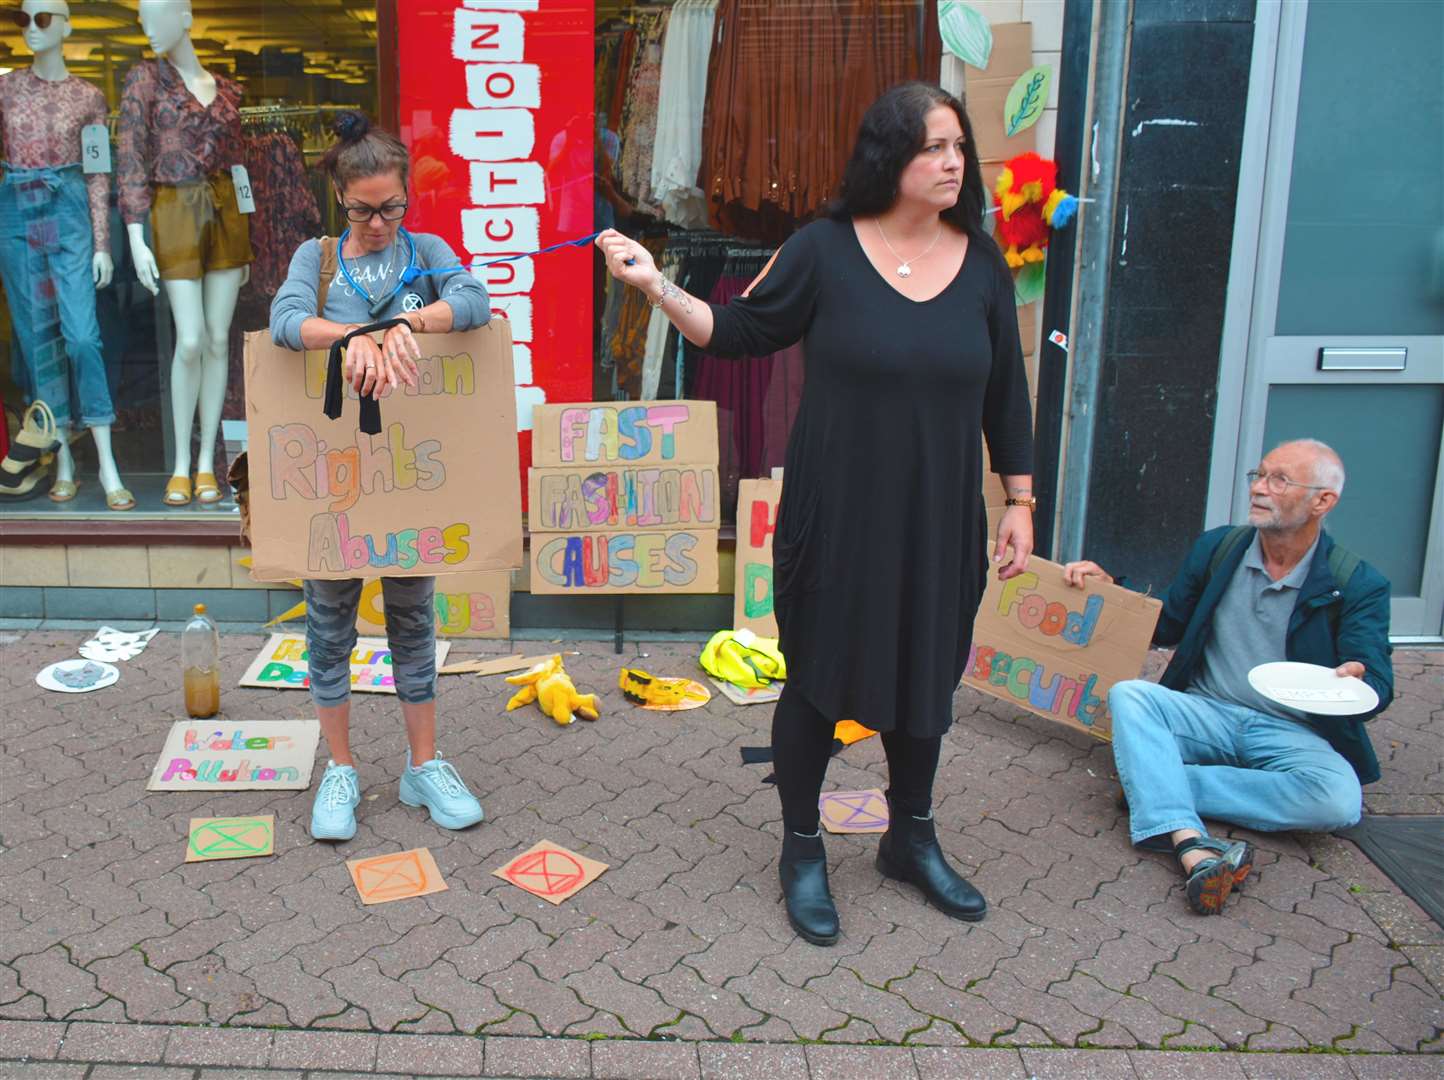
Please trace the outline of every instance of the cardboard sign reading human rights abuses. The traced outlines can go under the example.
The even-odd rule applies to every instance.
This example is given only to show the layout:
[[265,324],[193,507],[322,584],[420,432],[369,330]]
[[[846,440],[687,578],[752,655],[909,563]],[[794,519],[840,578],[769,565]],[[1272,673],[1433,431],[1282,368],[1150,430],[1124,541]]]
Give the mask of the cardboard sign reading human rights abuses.
[[[299,690],[309,689],[308,651],[304,634],[273,634],[239,681],[239,686]],[[352,692],[395,693],[392,658],[387,642],[384,638],[359,638],[350,658],[350,682]],[[450,642],[436,641],[436,667],[442,666],[451,647]]]
[[383,430],[373,437],[358,430],[359,402],[348,385],[341,416],[333,421],[323,414],[327,352],[298,353],[275,346],[266,331],[246,336],[246,381],[253,578],[259,581],[429,575],[518,568],[522,562],[520,493],[514,479],[518,465],[510,331],[506,319],[496,319],[481,329],[459,334],[419,336],[418,385],[389,392],[380,399]]
[[1115,585],[1091,584],[1084,590],[1066,584],[1061,565],[1033,556],[1026,572],[1004,582],[992,573],[976,620],[963,682],[972,687],[1037,714],[1106,739],[1111,737],[1111,720],[1106,696],[1114,683],[1140,676],[1161,607],[1161,602]]
[[714,592],[718,581],[717,539],[720,521],[716,408],[713,402],[670,401],[666,402],[623,402],[538,406],[533,411],[533,466],[529,476],[529,524],[531,535],[531,588],[534,593],[587,595],[627,593],[644,594]]
[[772,546],[783,482],[772,479],[742,479],[739,485],[736,552],[736,574],[734,594],[734,629],[748,628],[761,637],[774,638],[778,636],[774,607]]
[[[511,574],[508,570],[442,576],[437,578],[435,596],[436,628],[438,635],[450,638],[496,639],[510,637]],[[363,587],[357,611],[357,630],[363,634],[374,635],[386,633],[382,581],[378,578],[367,581]]]

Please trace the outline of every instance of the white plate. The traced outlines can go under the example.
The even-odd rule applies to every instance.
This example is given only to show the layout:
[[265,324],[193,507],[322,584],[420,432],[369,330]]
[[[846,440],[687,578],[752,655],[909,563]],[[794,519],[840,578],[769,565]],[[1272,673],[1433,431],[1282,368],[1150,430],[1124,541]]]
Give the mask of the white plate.
[[84,693],[110,686],[119,680],[119,670],[111,664],[85,659],[71,659],[52,664],[40,671],[36,677],[37,684],[48,690],[66,693]]
[[1347,716],[1369,712],[1378,705],[1378,695],[1368,684],[1353,676],[1340,677],[1329,667],[1299,662],[1281,661],[1256,666],[1247,675],[1253,689],[1271,700],[1287,707],[1318,715]]

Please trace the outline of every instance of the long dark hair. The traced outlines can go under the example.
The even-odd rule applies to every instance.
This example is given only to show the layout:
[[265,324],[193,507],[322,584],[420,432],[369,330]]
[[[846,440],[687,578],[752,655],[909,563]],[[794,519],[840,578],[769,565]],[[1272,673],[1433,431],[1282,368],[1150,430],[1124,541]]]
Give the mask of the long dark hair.
[[880,96],[865,112],[842,180],[840,194],[826,209],[829,216],[841,220],[880,214],[892,207],[898,198],[900,177],[905,168],[922,149],[926,139],[926,115],[939,105],[951,108],[957,116],[964,138],[964,170],[959,197],[954,206],[942,212],[939,217],[966,233],[971,239],[991,242],[983,226],[986,198],[972,125],[961,100],[936,85],[913,80],[893,87]]

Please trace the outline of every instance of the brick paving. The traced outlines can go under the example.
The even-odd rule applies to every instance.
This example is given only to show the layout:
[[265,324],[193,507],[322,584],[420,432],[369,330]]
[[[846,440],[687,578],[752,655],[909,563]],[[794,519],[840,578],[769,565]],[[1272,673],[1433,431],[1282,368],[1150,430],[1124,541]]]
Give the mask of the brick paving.
[[[974,926],[948,920],[872,869],[873,836],[827,838],[844,938],[831,950],[797,942],[784,921],[773,862],[781,833],[776,796],[736,747],[766,743],[770,710],[715,701],[699,712],[654,715],[627,705],[616,688],[616,668],[632,661],[660,675],[693,673],[696,644],[637,644],[621,657],[593,642],[567,663],[579,686],[602,694],[603,719],[560,729],[533,709],[504,713],[509,688],[500,678],[442,677],[442,749],[482,795],[488,820],[466,833],[444,833],[396,798],[406,745],[394,699],[358,694],[353,724],[363,792],[356,839],[333,847],[307,837],[310,792],[146,793],[143,787],[170,721],[181,717],[175,634],[161,634],[112,688],[90,695],[47,694],[32,679],[44,664],[72,655],[83,633],[30,631],[0,635],[4,705],[0,728],[0,1076],[153,1077],[527,1076],[596,1077],[1067,1076],[1438,1077],[1443,1044],[1444,934],[1347,841],[1319,835],[1255,835],[1259,873],[1219,919],[1191,916],[1170,860],[1129,849],[1108,747],[963,689],[939,773],[938,832],[992,903],[988,919]],[[1399,700],[1371,726],[1385,774],[1365,795],[1375,813],[1444,813],[1444,652],[1398,652]],[[490,871],[544,836],[612,866],[578,896],[553,907],[494,878]],[[428,845],[450,890],[397,904],[361,906],[343,860]],[[204,864],[181,862],[190,817],[275,813],[276,857]],[[228,722],[307,717],[306,694],[224,687]],[[829,785],[859,789],[884,782],[881,747],[873,739],[849,747],[830,767]],[[264,639],[227,634],[222,641],[227,682],[233,684]],[[460,644],[452,654],[501,651],[506,643]]]

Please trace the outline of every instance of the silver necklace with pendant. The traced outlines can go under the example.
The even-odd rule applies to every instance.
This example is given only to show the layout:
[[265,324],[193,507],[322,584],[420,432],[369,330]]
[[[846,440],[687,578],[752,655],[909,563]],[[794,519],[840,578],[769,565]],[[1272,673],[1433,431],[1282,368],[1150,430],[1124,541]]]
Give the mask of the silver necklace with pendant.
[[910,277],[912,273],[911,264],[924,258],[936,245],[942,234],[941,222],[933,239],[924,251],[911,259],[903,260],[888,241],[879,221],[875,220],[875,224],[880,237],[887,249],[900,264],[895,271],[899,277],[905,278]]

